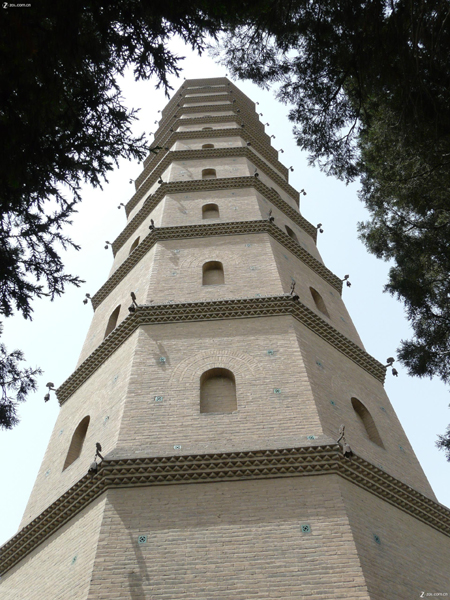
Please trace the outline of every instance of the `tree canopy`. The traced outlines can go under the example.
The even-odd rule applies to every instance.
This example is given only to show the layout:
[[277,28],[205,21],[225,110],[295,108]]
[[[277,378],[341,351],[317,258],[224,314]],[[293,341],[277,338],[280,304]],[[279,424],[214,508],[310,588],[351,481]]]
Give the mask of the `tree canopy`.
[[[328,174],[348,182],[359,179],[361,183],[360,197],[370,212],[370,219],[359,225],[360,236],[369,251],[381,259],[394,261],[384,290],[403,301],[413,332],[412,340],[401,340],[397,355],[412,376],[439,376],[447,384],[450,379],[450,22],[450,5],[442,0],[420,0],[416,2],[381,0],[362,2],[351,0],[295,0],[276,7],[276,12],[245,24],[226,36],[213,52],[235,77],[248,79],[264,87],[276,85],[278,98],[291,107],[289,113],[298,145],[310,153],[310,162],[319,166]],[[442,449],[446,438],[441,436],[439,444]],[[450,429],[446,435],[450,444]]]

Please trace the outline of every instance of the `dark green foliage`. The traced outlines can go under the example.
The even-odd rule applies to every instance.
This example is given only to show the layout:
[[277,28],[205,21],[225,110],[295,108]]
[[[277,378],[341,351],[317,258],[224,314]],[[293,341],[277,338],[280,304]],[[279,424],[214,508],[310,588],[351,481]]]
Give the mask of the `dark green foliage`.
[[437,440],[436,445],[440,450],[444,450],[448,461],[450,462],[450,426],[449,426],[446,431],[445,435],[439,435],[438,438],[438,442]]
[[270,20],[264,15],[225,38],[221,48],[215,52],[235,76],[249,79],[263,86],[278,85],[278,99],[292,106],[289,113],[298,145],[310,152],[310,162],[319,165],[326,173],[347,181],[361,178],[360,196],[370,212],[370,220],[360,225],[360,234],[369,251],[380,258],[393,261],[386,290],[404,302],[414,334],[412,340],[402,341],[397,354],[410,373],[420,377],[437,375],[446,383],[450,378],[450,9],[447,2],[432,0],[413,2],[379,0],[370,2],[319,0],[315,2],[295,0],[289,3],[274,3]]
[[[10,429],[18,423],[17,412],[17,404],[24,401],[28,393],[37,389],[36,376],[43,372],[38,368],[34,369],[28,368],[22,370],[18,364],[24,360],[22,352],[18,350],[8,353],[4,345],[0,343],[0,386],[1,390],[0,407],[0,429]],[[0,336],[2,332],[2,326],[0,323]]]

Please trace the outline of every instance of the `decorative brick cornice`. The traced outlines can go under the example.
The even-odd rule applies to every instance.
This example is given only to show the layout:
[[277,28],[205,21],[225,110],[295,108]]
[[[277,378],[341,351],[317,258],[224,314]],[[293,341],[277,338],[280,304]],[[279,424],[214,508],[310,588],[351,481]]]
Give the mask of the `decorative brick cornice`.
[[[158,145],[161,150],[150,153],[143,163],[143,170],[140,175],[135,179],[135,185],[137,190],[142,182],[147,176],[151,164],[158,160],[159,153],[167,151],[176,139],[196,138],[201,137],[210,138],[214,138],[240,134],[241,137],[247,141],[251,141],[257,150],[269,160],[278,162],[278,152],[274,147],[270,145],[270,138],[265,132],[255,131],[253,129],[238,127],[207,130],[200,129],[184,131],[168,131],[163,139],[159,140]],[[192,125],[198,125],[220,123],[235,123],[237,120],[233,114],[221,117],[217,116],[213,117],[197,117],[183,120],[183,124]],[[287,168],[280,163],[283,169]]]
[[[163,109],[162,114],[163,116],[175,106],[178,102],[180,97],[184,98],[188,94],[192,93],[192,88],[189,88],[188,85],[194,86],[199,85],[199,86],[203,84],[192,83],[185,81],[179,89],[175,91],[172,97]],[[205,83],[205,86],[211,87],[218,86],[224,86],[224,90],[232,83],[226,78],[220,78],[220,80],[216,79],[210,83]]]
[[172,303],[156,305],[143,305],[137,308],[135,312],[127,316],[100,344],[58,389],[56,393],[61,405],[71,396],[138,327],[145,325],[252,318],[282,316],[290,315],[296,319],[382,383],[385,378],[386,367],[371,356],[364,350],[339,332],[313,311],[290,295],[248,298],[228,299],[187,303]]
[[171,227],[156,228],[144,238],[131,254],[108,279],[92,298],[94,311],[100,304],[157,242],[167,240],[201,238],[215,236],[228,236],[261,233],[268,233],[275,239],[332,286],[341,294],[342,290],[342,281],[327,268],[304,249],[300,245],[273,223],[267,220],[257,220],[253,221],[224,222]]
[[[157,168],[158,163],[165,157],[170,148],[176,141],[181,140],[202,138],[203,139],[229,137],[238,137],[246,142],[250,142],[251,146],[250,151],[254,150],[262,156],[277,170],[288,180],[289,172],[287,168],[278,160],[277,153],[272,147],[262,143],[245,128],[230,128],[210,131],[197,130],[195,131],[174,131],[167,139],[164,146],[156,153],[151,153],[153,158],[149,160],[141,173],[135,181],[136,189],[138,189],[149,175],[152,169]],[[275,152],[267,152],[268,147]],[[205,149],[199,149],[195,152]]]
[[255,111],[253,107],[249,107],[246,103],[236,99],[236,103],[232,101],[221,104],[204,104],[197,106],[180,106],[174,105],[170,110],[161,120],[155,135],[155,140],[158,140],[173,123],[176,123],[176,119],[179,119],[181,114],[209,113],[216,112],[231,111],[235,113],[237,118],[241,118],[248,125],[256,128],[260,130],[264,130],[264,126],[259,119],[259,115]]
[[316,241],[317,229],[280,197],[278,193],[261,182],[258,178],[247,176],[248,177],[225,178],[166,183],[161,184],[154,194],[146,198],[141,208],[129,222],[112,244],[113,253],[115,254],[150,214],[164,197],[170,194],[186,193],[232,189],[254,188],[269,201],[280,210]]
[[172,163],[176,161],[221,158],[244,157],[252,163],[290,196],[299,205],[299,193],[284,179],[266,163],[247,147],[232,147],[228,148],[221,148],[174,151],[168,152],[157,166],[157,168],[153,169],[147,178],[126,205],[127,216],[145,194],[158,180]]
[[[215,97],[211,94],[218,91],[222,96],[224,92],[232,92],[231,96],[240,102],[244,109],[254,113],[255,111],[255,103],[231,82],[228,79],[224,78],[215,83],[208,84],[208,87],[201,91],[199,89],[195,91],[191,88],[187,87],[186,82],[177,90],[162,111],[161,125],[165,124],[167,120],[179,109],[178,104],[182,105],[192,93],[197,94],[195,98],[202,98],[211,99]],[[207,88],[220,85],[220,89],[211,90],[212,93],[208,93]]]
[[[270,138],[264,131],[264,125],[259,121],[258,117],[254,111],[249,112],[240,104],[236,103],[231,105],[207,105],[187,108],[178,112],[174,111],[161,123],[155,134],[153,146],[163,146],[165,141],[170,133],[176,128],[182,125],[186,125],[190,119],[181,117],[180,114],[190,114],[194,115],[200,112],[206,112],[211,113],[221,111],[233,111],[234,115],[224,115],[215,117],[219,122],[223,120],[226,122],[230,119],[225,118],[232,116],[231,120],[236,121],[240,124],[243,123],[245,128],[249,129],[256,136],[261,135],[269,148],[270,146]],[[212,117],[199,117],[207,119],[206,123],[212,123]],[[144,162],[144,167],[147,163],[147,158]]]
[[342,455],[338,444],[270,450],[260,450],[226,453],[104,460],[94,476],[86,475],[31,522],[21,530],[0,549],[0,574],[4,574],[93,501],[108,490],[135,487],[269,479],[289,477],[302,477],[326,475],[339,475],[445,535],[450,536],[450,510],[427,497],[358,456],[348,459]]
[[[163,133],[159,134],[158,139],[153,142],[152,147],[164,148],[171,145],[174,134],[191,134],[200,135],[203,133],[205,137],[214,137],[214,133],[218,136],[229,134],[232,131],[236,131],[236,128],[230,128],[207,130],[202,129],[183,131],[177,131],[173,127],[165,129]],[[175,122],[175,128],[179,125],[205,125],[219,123],[236,123],[238,120],[236,114],[231,115],[215,116],[208,117],[204,116],[182,119],[180,123]],[[263,146],[267,154],[270,154],[276,161],[278,158],[278,151],[270,145],[270,137],[263,131],[257,131],[253,128],[243,127],[239,127],[240,130],[249,134]],[[143,161],[143,171],[148,172],[147,168],[158,154],[152,151]],[[144,174],[142,172],[134,182],[138,188]]]
[[[236,146],[238,147],[185,150],[171,151],[167,152],[160,162],[148,175],[139,189],[145,189],[146,191],[152,187],[167,168],[176,161],[197,160],[203,159],[207,160],[219,158],[231,158],[236,157],[245,158],[255,165],[258,170],[264,173],[291,197],[299,205],[299,193],[281,176],[272,168],[276,165],[266,163],[248,147]],[[127,215],[131,211],[139,200],[134,200],[136,193],[126,206]]]

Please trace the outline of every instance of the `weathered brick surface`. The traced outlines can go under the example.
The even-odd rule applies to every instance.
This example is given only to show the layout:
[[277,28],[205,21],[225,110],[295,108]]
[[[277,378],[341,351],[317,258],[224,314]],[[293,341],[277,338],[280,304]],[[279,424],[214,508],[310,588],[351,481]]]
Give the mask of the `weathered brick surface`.
[[[88,600],[111,598],[136,599],[153,598],[172,600],[183,599],[209,600],[220,599],[247,600],[251,598],[281,600],[307,598],[361,600],[369,597],[336,477],[328,476],[313,478],[170,486],[108,492],[108,505],[102,527]],[[301,523],[311,525],[311,534],[301,534]],[[139,534],[147,536],[147,543],[138,545]]]
[[[358,455],[431,498],[435,500],[435,496],[409,442],[381,383],[300,323],[296,322],[293,325],[303,357],[308,379],[310,384],[324,433],[333,439],[337,439],[340,425],[345,424],[346,438],[351,447]],[[351,405],[351,397],[357,397],[371,413],[384,445],[383,449],[370,440],[364,427]]]
[[149,275],[152,271],[157,247],[154,247],[143,257],[127,275],[104,300],[98,307],[95,312],[81,353],[78,361],[77,366],[83,362],[104,339],[107,325],[110,317],[116,307],[120,305],[120,310],[117,325],[129,314],[128,308],[132,302],[130,294],[132,290],[136,295],[137,303],[144,303],[147,296],[149,281]]
[[[309,444],[306,436],[312,434],[323,440],[322,431],[290,317],[264,318],[264,327],[257,319],[149,326],[140,329],[117,448],[112,455],[162,455],[174,453],[174,445],[181,445],[183,454],[303,445]],[[230,414],[200,414],[200,376],[210,368],[226,368],[232,371],[236,379],[238,410]],[[155,402],[155,396],[163,396],[163,402]]]
[[[341,480],[339,484],[348,517],[371,600],[385,600],[389,598],[408,600],[424,597],[450,597],[450,538],[351,483]],[[375,540],[375,534],[379,539],[379,544]]]
[[[22,520],[21,527],[25,526],[87,473],[89,467],[94,458],[96,442],[101,442],[104,456],[116,447],[132,362],[129,358],[133,356],[137,335],[133,335],[72,395],[69,401],[62,406]],[[87,414],[91,417],[81,454],[64,472],[63,467],[73,433],[80,422]]]
[[85,600],[88,596],[94,560],[97,548],[106,499],[106,497],[98,499],[77,515],[66,525],[60,529],[3,576],[0,583],[0,599],[7,600]]

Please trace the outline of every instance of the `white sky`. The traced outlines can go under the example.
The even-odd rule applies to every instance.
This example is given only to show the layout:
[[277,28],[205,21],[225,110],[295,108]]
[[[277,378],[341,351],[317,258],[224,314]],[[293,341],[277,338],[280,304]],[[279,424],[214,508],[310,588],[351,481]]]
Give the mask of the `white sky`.
[[[103,191],[84,187],[82,203],[70,229],[70,236],[83,247],[80,252],[68,251],[64,257],[68,272],[77,274],[87,281],[81,289],[69,288],[66,294],[52,303],[45,299],[35,302],[33,322],[25,321],[19,316],[6,320],[3,341],[10,350],[21,348],[31,366],[41,366],[45,373],[40,379],[40,388],[20,409],[21,423],[11,431],[0,431],[0,471],[2,484],[0,498],[0,545],[16,533],[58,413],[58,404],[54,393],[49,403],[44,403],[45,385],[50,380],[58,387],[73,371],[92,317],[91,307],[82,303],[85,293],[94,294],[106,279],[112,263],[112,252],[103,248],[105,240],[113,241],[126,224],[124,210],[116,207],[132,198],[134,187],[129,182],[141,173],[141,165],[124,161],[115,169]],[[318,246],[326,265],[339,276],[349,273],[352,288],[344,287],[343,298],[368,352],[383,363],[388,356],[393,356],[401,340],[411,336],[401,303],[382,292],[389,266],[368,254],[357,237],[356,223],[367,218],[367,214],[357,196],[357,184],[347,186],[332,178],[328,178],[315,168],[308,167],[306,155],[298,149],[293,138],[291,125],[287,119],[288,108],[278,103],[271,92],[265,92],[250,83],[235,81],[239,88],[253,100],[258,102],[262,121],[271,123],[266,131],[277,136],[272,142],[276,149],[285,149],[279,159],[288,167],[293,164],[295,170],[290,176],[290,183],[298,190],[305,188],[307,196],[301,196],[301,212],[312,224],[323,223],[324,233],[318,236]],[[448,389],[439,381],[411,379],[397,363],[398,379],[387,373],[386,390],[409,439],[440,502],[450,507],[450,463],[446,462],[444,453],[435,448],[436,435],[444,432],[450,419]],[[157,112],[165,106],[167,100],[161,91],[155,91],[153,82],[135,83],[132,76],[125,79],[123,88],[128,107],[141,108],[140,120],[135,127],[135,133],[155,131],[154,121],[160,118]],[[184,78],[226,76],[226,71],[206,56],[200,58],[178,45],[180,54],[188,57],[184,62],[185,69],[181,79],[171,81],[175,91],[182,83]]]

